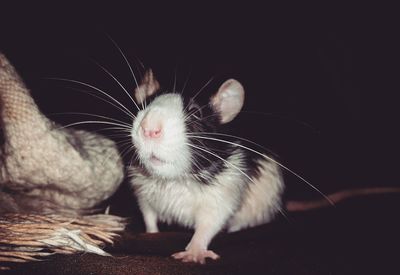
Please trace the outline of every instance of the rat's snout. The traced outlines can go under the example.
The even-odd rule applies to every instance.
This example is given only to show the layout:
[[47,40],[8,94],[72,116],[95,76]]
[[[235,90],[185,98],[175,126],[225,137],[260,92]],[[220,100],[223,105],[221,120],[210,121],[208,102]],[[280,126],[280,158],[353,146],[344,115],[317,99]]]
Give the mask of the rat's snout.
[[155,118],[148,115],[146,115],[143,119],[140,124],[140,130],[145,138],[152,139],[161,137],[162,133],[162,124],[160,120],[160,119]]

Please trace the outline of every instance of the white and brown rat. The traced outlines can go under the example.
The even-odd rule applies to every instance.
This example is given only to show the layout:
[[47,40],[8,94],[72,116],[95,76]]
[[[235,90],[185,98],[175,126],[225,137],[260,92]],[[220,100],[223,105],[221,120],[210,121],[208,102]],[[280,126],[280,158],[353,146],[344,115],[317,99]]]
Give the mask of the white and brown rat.
[[283,209],[292,211],[309,209],[326,205],[329,199],[334,202],[359,193],[371,193],[392,191],[392,189],[365,189],[361,191],[350,190],[333,194],[324,200],[308,203],[289,202],[283,206],[282,197],[284,186],[280,166],[275,160],[265,154],[246,149],[242,144],[243,139],[237,139],[223,132],[223,125],[232,121],[240,112],[244,102],[245,94],[244,87],[235,79],[226,80],[211,97],[207,103],[202,105],[196,102],[196,97],[186,98],[181,93],[169,93],[160,91],[160,85],[149,69],[135,92],[135,98],[143,107],[134,119],[131,134],[138,161],[130,167],[131,182],[144,218],[147,233],[158,232],[157,222],[174,223],[194,229],[194,235],[184,251],[173,254],[173,258],[188,262],[205,263],[206,258],[216,259],[220,257],[208,248],[213,237],[222,230],[232,232],[270,222]]

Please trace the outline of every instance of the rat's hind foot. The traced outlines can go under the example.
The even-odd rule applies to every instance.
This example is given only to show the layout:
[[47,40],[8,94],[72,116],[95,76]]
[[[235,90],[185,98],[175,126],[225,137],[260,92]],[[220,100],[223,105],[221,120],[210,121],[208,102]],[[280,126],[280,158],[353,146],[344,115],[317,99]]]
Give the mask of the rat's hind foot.
[[179,260],[183,262],[192,262],[196,263],[205,264],[206,260],[206,258],[210,258],[214,260],[216,260],[220,258],[220,256],[210,250],[199,250],[189,249],[189,250],[176,253],[172,255],[173,258]]

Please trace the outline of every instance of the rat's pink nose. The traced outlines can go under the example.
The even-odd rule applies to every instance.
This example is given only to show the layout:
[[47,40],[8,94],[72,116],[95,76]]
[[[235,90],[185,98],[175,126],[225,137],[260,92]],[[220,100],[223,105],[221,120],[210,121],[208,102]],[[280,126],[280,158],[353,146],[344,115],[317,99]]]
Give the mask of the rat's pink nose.
[[162,128],[160,123],[150,123],[148,119],[144,118],[146,119],[143,119],[140,125],[144,137],[149,138],[158,138],[161,136],[162,132]]
[[161,136],[161,129],[150,129],[142,128],[144,136],[147,138],[157,138]]

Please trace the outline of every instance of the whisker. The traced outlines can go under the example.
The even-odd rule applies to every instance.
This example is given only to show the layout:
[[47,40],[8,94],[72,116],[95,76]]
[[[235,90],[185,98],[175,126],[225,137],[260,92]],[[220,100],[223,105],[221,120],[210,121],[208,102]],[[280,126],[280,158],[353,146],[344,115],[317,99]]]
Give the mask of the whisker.
[[[106,34],[107,36],[114,45],[118,50],[119,52],[122,56],[126,63],[129,68],[130,71],[133,77],[136,86],[139,90],[139,84],[131,66],[127,58],[120,47],[118,45],[108,34]],[[140,62],[142,66],[144,65]]]
[[124,145],[128,144],[132,145],[132,144],[131,140],[124,140],[115,142],[117,145]]
[[127,115],[133,119],[131,116],[131,114],[126,111],[111,101],[107,99],[97,95],[98,94],[94,94],[94,92],[90,90],[86,90],[78,88],[67,87],[68,89],[82,93],[84,93],[91,96],[101,100],[106,103],[113,106],[114,107]]
[[61,112],[59,113],[53,113],[49,114],[50,116],[53,115],[84,115],[101,118],[107,119],[112,121],[126,125],[128,127],[130,127],[132,125],[130,124],[120,120],[104,116],[96,114],[81,112]]
[[[185,116],[183,118],[184,123],[185,122],[193,115],[197,112],[197,110],[193,110],[195,111],[190,112]],[[190,125],[189,123],[188,125]]]
[[190,139],[191,138],[195,140],[203,146],[204,148],[208,148],[211,152],[215,153],[218,152],[222,153],[226,153],[226,151],[213,148],[213,150],[212,150],[205,144],[204,143],[204,142],[199,139],[198,139],[195,137],[197,136],[187,135]]
[[106,121],[79,121],[81,122],[77,122],[69,124],[64,126],[58,127],[58,129],[62,129],[67,128],[73,126],[87,124],[107,124],[109,125],[120,126],[117,128],[121,129],[125,129],[126,131],[127,127],[124,125],[120,125],[122,124]]
[[193,136],[191,137],[206,139],[220,142],[229,144],[245,149],[249,151],[257,154],[273,162],[297,177],[321,195],[332,205],[334,205],[333,201],[327,196],[324,194],[317,188],[301,176],[292,170],[270,157],[255,150],[243,145],[228,141],[220,139],[207,137],[199,136]]
[[[203,155],[196,151],[193,151],[193,153],[201,157],[211,163],[213,163],[213,161]],[[191,160],[196,161],[196,159],[194,158]],[[201,167],[197,166],[200,170],[201,170]]]
[[[132,163],[135,159],[140,162],[141,162],[139,157],[137,156],[139,155],[133,154],[131,158],[129,163],[129,167],[128,168],[132,167]],[[131,147],[131,148],[133,152],[136,150],[134,146]]]
[[285,210],[281,207],[279,205],[278,210],[282,215],[285,219],[286,221],[290,223],[291,221]]
[[[131,138],[131,136],[127,134],[122,134],[117,132],[114,134],[107,134],[107,137],[111,139],[117,144],[119,144],[123,142],[128,142],[132,143]],[[101,131],[100,131],[94,131],[97,132],[99,135]]]
[[[221,116],[217,113],[215,113],[210,115],[209,115],[201,118],[202,122],[203,121],[211,117],[217,117]],[[188,125],[190,125],[194,123],[195,122],[197,121],[192,121],[194,122],[189,122]]]
[[128,154],[134,151],[134,148],[132,146],[128,146],[122,153],[121,151],[121,159],[125,158]]
[[[193,111],[188,113],[184,118],[185,123],[189,117],[193,115],[197,112],[201,112],[204,108],[208,106],[208,103],[205,104],[197,109]],[[191,124],[190,122],[189,124]]]
[[202,86],[200,90],[191,98],[193,100],[202,92],[204,88],[208,86],[212,81],[214,78],[215,77],[211,77],[206,83],[206,84]]
[[[130,140],[125,140],[123,141],[115,142],[115,144],[119,147],[117,148],[121,148],[125,146],[132,147]],[[114,153],[112,152],[111,152],[105,157],[106,158],[102,161],[101,166],[104,166],[107,161],[111,158]],[[126,153],[126,149],[123,149],[121,152],[120,150],[118,154],[121,159],[122,160],[124,156],[124,153]]]
[[[104,166],[107,161],[111,158],[114,153],[113,151],[109,153],[100,164],[102,166]],[[121,150],[120,152],[119,150],[118,155],[121,159],[122,161],[123,157],[121,155]],[[118,143],[119,142],[115,143],[118,144]],[[126,141],[125,144],[127,143]]]
[[122,88],[125,93],[130,99],[138,110],[139,112],[140,110],[140,109],[137,104],[132,97],[125,87],[118,81],[116,77],[109,72],[106,68],[97,62],[93,60],[92,61],[104,71],[111,77],[115,80],[118,85]]
[[[143,70],[145,70],[145,68],[144,64],[141,60],[136,57],[137,62],[139,63]],[[142,75],[139,70],[139,75],[142,76]]]
[[182,96],[189,80],[191,73],[191,71],[188,75],[183,87],[181,93]]
[[246,173],[236,166],[230,162],[224,159],[216,154],[213,153],[205,149],[198,146],[192,145],[194,144],[186,143],[186,145],[197,149],[212,155],[217,158],[221,160],[225,163],[228,164],[238,171],[242,174],[252,182],[254,182],[252,178],[246,174]]
[[125,142],[123,143],[119,143],[119,147],[122,149],[121,153],[121,157],[122,159],[125,155],[126,152],[126,154],[128,153],[135,148],[133,147],[131,142]]
[[[131,138],[129,135],[125,134],[118,133],[116,134],[111,134],[107,135],[108,138],[117,139],[119,140],[117,141],[114,140],[116,144],[118,144],[122,142],[127,142],[132,143]],[[97,132],[99,131],[94,131]]]
[[177,77],[177,67],[175,67],[174,76],[174,80],[173,91],[175,94],[176,89]]
[[82,85],[93,89],[97,91],[106,96],[112,100],[125,110],[132,119],[136,118],[136,116],[131,112],[121,103],[116,99],[107,93],[100,89],[90,84],[80,81],[71,79],[61,78],[46,78],[52,80],[56,80],[70,82]]
[[112,137],[130,137],[130,131],[128,129],[124,129],[120,127],[106,127],[96,130],[92,130],[92,132],[100,133],[100,132],[105,131],[109,131],[111,130],[120,132],[118,134],[110,135],[107,136]]
[[[192,171],[191,174],[199,180],[212,180],[212,178],[211,174],[208,175],[200,172],[198,173],[194,173],[194,171]],[[195,151],[193,151],[194,154],[206,160],[210,163],[213,163],[213,161],[203,155],[199,152]],[[204,171],[204,170],[195,158],[192,158],[192,162],[196,167],[200,171]],[[236,175],[240,175],[241,174],[231,172],[230,174]]]
[[253,141],[248,139],[233,135],[220,133],[206,132],[193,132],[187,135],[190,136],[193,134],[200,134],[212,135],[223,136],[230,137],[236,139],[237,139],[248,142],[249,143],[257,146],[258,147],[275,155],[271,150]]
[[[211,77],[206,83],[205,85],[201,87],[201,89],[189,100],[193,101],[194,101],[194,100],[204,89],[206,87],[211,83],[214,78],[215,77]],[[186,106],[184,110],[185,113],[186,109],[189,106]]]
[[[145,94],[144,99],[143,101],[142,99],[142,106],[143,110],[147,108],[147,97]],[[143,104],[144,102],[144,106],[143,108]]]
[[[203,170],[201,166],[199,165],[197,160],[194,158],[191,159],[191,163],[193,163],[199,171],[202,171]],[[204,158],[205,159],[210,162],[212,161],[208,159],[199,153],[194,151],[196,155],[197,155]],[[191,174],[195,176],[195,177],[200,178],[201,173],[193,173]]]

